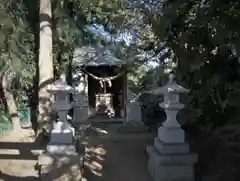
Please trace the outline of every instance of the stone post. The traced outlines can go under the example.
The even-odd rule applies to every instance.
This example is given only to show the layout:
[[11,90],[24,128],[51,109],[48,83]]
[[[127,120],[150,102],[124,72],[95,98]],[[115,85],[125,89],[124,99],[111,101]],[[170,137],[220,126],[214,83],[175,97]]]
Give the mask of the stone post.
[[79,83],[78,84],[75,88],[75,93],[73,97],[73,103],[72,101],[73,111],[73,123],[82,123],[87,120],[88,116],[88,87],[86,77],[84,74],[85,73],[80,72],[78,75],[79,79]]
[[147,152],[149,156],[148,166],[148,170],[155,181],[194,181],[194,165],[197,161],[197,155],[193,153],[190,153],[189,144],[185,142],[185,132],[181,129],[181,125],[177,121],[176,117],[178,113],[185,106],[179,102],[179,93],[188,93],[189,91],[181,86],[176,84],[174,80],[174,76],[170,74],[168,84],[162,87],[155,89],[149,92],[157,95],[164,94],[164,102],[159,104],[165,111],[167,115],[167,118],[160,128],[158,128],[158,136],[155,138],[153,146],[147,146]]
[[40,174],[41,180],[49,181],[65,179],[66,180],[80,181],[82,177],[81,173],[81,169],[83,162],[83,155],[79,155],[76,151],[76,147],[73,140],[74,132],[73,128],[70,126],[67,120],[67,115],[72,106],[69,98],[71,93],[73,93],[73,88],[68,85],[64,81],[58,80],[52,85],[48,87],[48,91],[55,94],[55,102],[53,105],[53,107],[56,111],[58,115],[59,119],[54,125],[50,137],[50,141],[46,148],[46,150],[43,154],[39,156],[38,161],[38,165],[41,166]]
[[88,100],[87,96],[83,93],[81,93],[77,92],[74,96],[73,98],[74,102],[72,102],[73,110],[73,123],[82,123],[88,119]]

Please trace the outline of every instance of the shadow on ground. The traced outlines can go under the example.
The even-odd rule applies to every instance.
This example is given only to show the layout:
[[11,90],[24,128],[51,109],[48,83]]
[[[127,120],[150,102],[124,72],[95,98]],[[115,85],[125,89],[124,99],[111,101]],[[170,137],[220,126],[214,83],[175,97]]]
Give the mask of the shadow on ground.
[[6,181],[38,181],[41,180],[37,177],[32,176],[22,177],[14,176],[3,173],[0,171],[0,180],[3,181],[1,180]]
[[[152,144],[153,136],[151,133],[124,133],[118,131],[122,124],[111,124],[107,123],[97,124],[91,123],[93,124],[88,125],[84,132],[81,142],[86,145],[85,160],[83,175],[86,181],[130,181],[134,180],[143,181],[152,181],[147,171],[147,156],[145,152],[145,148],[147,144]],[[34,142],[25,142],[22,140],[17,142],[12,142],[8,141],[0,142],[0,181],[22,181],[20,180],[29,181],[40,180],[37,169],[35,171],[38,155],[42,153],[43,147]],[[57,176],[66,174],[61,167],[55,167]],[[75,172],[79,172],[79,168],[76,170],[70,169],[71,174],[75,175]],[[80,162],[77,159],[76,162]]]
[[37,161],[38,155],[42,152],[43,148],[38,144],[34,142],[34,136],[33,136],[31,131],[30,131],[23,137],[21,137],[21,133],[17,134],[17,133],[9,135],[0,139],[0,181],[19,181],[23,180],[30,181],[38,180],[39,179],[38,175],[38,171],[35,168]]

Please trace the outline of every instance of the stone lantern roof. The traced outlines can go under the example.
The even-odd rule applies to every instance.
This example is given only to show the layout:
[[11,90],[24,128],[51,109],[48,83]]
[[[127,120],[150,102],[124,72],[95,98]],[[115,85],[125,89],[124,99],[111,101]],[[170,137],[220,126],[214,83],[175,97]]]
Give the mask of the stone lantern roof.
[[52,93],[60,91],[63,92],[67,92],[72,93],[74,92],[74,88],[70,86],[65,82],[61,80],[56,80],[55,82],[47,87],[47,90],[50,92],[54,92]]
[[161,87],[154,88],[148,92],[151,93],[155,95],[162,95],[170,93],[188,93],[189,91],[189,90],[185,88],[180,85],[178,85],[174,79],[174,75],[172,74],[169,75],[169,80],[167,84],[165,86]]

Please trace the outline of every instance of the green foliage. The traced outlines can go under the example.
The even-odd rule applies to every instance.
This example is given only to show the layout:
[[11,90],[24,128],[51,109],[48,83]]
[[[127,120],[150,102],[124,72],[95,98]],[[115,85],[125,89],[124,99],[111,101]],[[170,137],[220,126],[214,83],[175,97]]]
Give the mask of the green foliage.
[[151,127],[161,123],[165,120],[166,116],[164,111],[163,109],[159,107],[159,103],[162,102],[163,102],[163,100],[162,96],[157,96],[149,94],[144,94],[140,96],[140,100],[142,104],[142,117],[143,121],[146,126]]
[[[36,23],[36,14],[29,12],[29,5],[32,6],[33,2],[25,0],[19,0],[5,1],[5,0],[0,3],[0,10],[1,18],[0,16],[1,31],[2,35],[3,41],[1,41],[0,48],[1,49],[0,54],[1,59],[0,68],[0,77],[7,71],[9,72],[9,87],[13,92],[16,97],[16,103],[19,104],[23,101],[25,90],[30,88],[32,84],[32,80],[35,75],[36,69],[35,71],[36,57],[38,56],[35,51],[36,45],[35,39],[36,31],[35,33]],[[31,21],[29,21],[29,16],[31,16]]]
[[189,100],[189,105],[193,106],[193,111],[197,116],[198,124],[205,125],[210,130],[214,129],[238,118],[239,114],[238,94],[239,74],[239,38],[239,30],[238,23],[240,8],[239,2],[234,0],[226,2],[221,0],[215,1],[202,1],[198,0],[192,1],[185,0],[177,1],[167,1],[154,15],[152,19],[153,30],[159,41],[163,42],[173,50],[175,56],[174,60],[177,64],[177,74],[180,83],[191,89]]
[[[99,22],[107,24],[107,21],[110,22],[110,17],[113,12],[115,12],[114,8],[116,8],[116,4],[119,1],[112,1],[106,4],[106,2],[94,0],[89,2],[80,0],[75,0],[70,2],[66,1],[53,1],[54,7],[54,14],[53,12],[54,20],[53,22],[56,29],[56,33],[54,37],[54,52],[56,59],[55,66],[57,67],[58,71],[62,71],[66,65],[72,60],[73,52],[76,46],[82,46],[91,43],[95,41],[99,41],[98,37],[92,36],[92,34],[86,31],[85,26],[91,24],[94,18],[99,24]],[[89,38],[91,39],[89,42]]]
[[26,19],[26,15],[27,13],[24,8],[22,1],[16,1],[6,1],[1,5],[2,12],[5,16],[5,18],[0,17],[0,22],[2,25],[2,31],[5,35],[5,39],[2,48],[3,59],[8,68],[19,75],[25,80],[30,79],[34,73],[34,63],[35,65],[33,47],[34,49],[34,34],[28,23]]

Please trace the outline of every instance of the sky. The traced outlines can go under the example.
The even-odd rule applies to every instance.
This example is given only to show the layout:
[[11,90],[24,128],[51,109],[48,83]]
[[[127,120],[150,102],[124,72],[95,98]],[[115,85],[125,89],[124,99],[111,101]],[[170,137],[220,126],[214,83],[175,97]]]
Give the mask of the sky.
[[108,32],[105,30],[103,25],[101,25],[94,23],[94,24],[86,26],[86,30],[92,33],[96,36],[98,36],[105,40],[107,42],[124,42],[128,47],[133,41],[134,43],[134,38],[135,40],[133,33],[129,32],[131,31],[126,31],[122,32],[118,35],[116,36],[112,35]]

